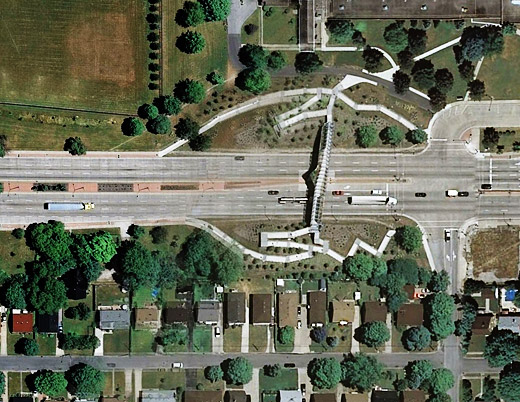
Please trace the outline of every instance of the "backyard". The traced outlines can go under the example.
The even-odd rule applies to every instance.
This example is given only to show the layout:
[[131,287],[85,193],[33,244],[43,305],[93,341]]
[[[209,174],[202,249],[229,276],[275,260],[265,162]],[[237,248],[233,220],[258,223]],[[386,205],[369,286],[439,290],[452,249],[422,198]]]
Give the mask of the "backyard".
[[183,370],[174,372],[170,371],[160,370],[156,371],[148,370],[143,370],[142,375],[142,385],[143,389],[153,389],[170,390],[175,389],[178,387],[185,387],[186,379],[185,373]]
[[290,44],[297,45],[298,30],[298,10],[293,7],[264,7],[263,18],[263,43],[268,44]]
[[25,272],[25,268],[24,264],[29,261],[32,261],[34,257],[34,252],[29,249],[26,244],[25,239],[17,239],[13,237],[10,231],[0,231],[0,268],[8,274],[10,275]]

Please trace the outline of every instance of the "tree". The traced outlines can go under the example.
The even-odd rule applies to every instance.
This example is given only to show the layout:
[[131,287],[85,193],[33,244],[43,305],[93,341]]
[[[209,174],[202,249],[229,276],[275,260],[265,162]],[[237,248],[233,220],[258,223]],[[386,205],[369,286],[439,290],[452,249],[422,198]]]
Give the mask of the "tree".
[[267,90],[271,85],[271,79],[269,73],[265,70],[261,68],[248,68],[241,71],[236,78],[235,83],[239,88],[243,90],[248,91],[254,94],[259,94]]
[[406,283],[406,281],[403,276],[397,273],[389,273],[389,274],[377,276],[372,279],[371,284],[380,288],[381,292],[385,295],[387,304],[390,311],[394,313],[398,311],[399,307],[404,303],[408,301],[408,297],[404,291],[403,288]]
[[389,261],[388,264],[388,272],[392,274],[396,274],[404,280],[406,284],[412,284],[416,285],[419,284],[419,267],[415,259],[409,258],[396,258]]
[[396,229],[395,239],[399,247],[408,253],[416,252],[422,245],[422,233],[419,227],[406,225],[400,227]]
[[128,235],[137,240],[138,239],[142,237],[145,233],[145,229],[144,228],[140,226],[135,224],[131,224],[128,229],[127,232]]
[[239,49],[238,55],[240,62],[247,67],[252,68],[259,68],[263,69],[267,67],[267,63],[268,53],[262,46],[254,44],[246,44]]
[[440,340],[445,338],[453,333],[455,329],[455,326],[452,320],[452,315],[455,309],[455,305],[452,297],[445,293],[436,293],[427,297],[425,305],[426,326],[432,334],[434,340]]
[[176,17],[176,22],[180,25],[184,27],[195,27],[205,22],[205,13],[203,8],[199,2],[185,1],[182,9],[178,10]]
[[88,319],[89,318],[91,314],[91,310],[89,306],[82,302],[77,305],[72,307],[69,307],[65,312],[65,316],[70,319],[79,320],[83,321]]
[[181,102],[186,103],[200,103],[204,99],[206,94],[203,86],[200,82],[193,80],[189,79],[185,79],[176,83],[174,90],[174,94]]
[[7,137],[4,135],[0,135],[0,157],[5,157],[7,150]]
[[414,56],[411,52],[410,50],[406,49],[397,54],[398,62],[401,70],[410,71],[414,65],[414,59],[413,61]]
[[462,34],[460,42],[461,50],[461,54],[464,59],[472,61],[476,61],[485,56],[499,53],[503,50],[504,42],[503,35],[500,27],[487,25],[483,27],[471,26],[465,28]]
[[376,72],[380,69],[382,65],[382,61],[384,57],[383,53],[379,50],[371,47],[370,46],[366,46],[362,53],[362,57],[365,63],[365,69],[370,72]]
[[450,278],[448,273],[444,270],[440,271],[434,271],[430,280],[428,283],[428,289],[434,292],[445,292],[450,283]]
[[463,60],[458,66],[458,70],[461,77],[463,79],[466,81],[469,81],[473,79],[475,67],[469,60]]
[[17,228],[12,230],[11,234],[14,238],[19,240],[23,238],[24,238],[25,234],[25,230],[21,228]]
[[0,395],[2,395],[4,393],[5,389],[5,374],[2,372],[0,372]]
[[182,104],[180,100],[173,96],[169,95],[164,95],[154,99],[153,103],[158,109],[161,114],[170,115],[176,115],[180,113]]
[[140,118],[149,120],[154,119],[159,115],[159,111],[157,107],[156,106],[145,103],[139,107],[138,112]]
[[315,327],[311,329],[310,335],[311,339],[318,343],[321,343],[325,341],[327,336],[327,332],[325,327]]
[[426,50],[427,36],[426,31],[422,29],[410,28],[408,31],[408,48],[410,52],[414,55],[418,55],[422,53]]
[[435,87],[441,92],[445,94],[451,90],[453,86],[454,80],[453,74],[446,68],[436,70],[435,75]]
[[480,100],[485,93],[485,83],[477,79],[472,81],[468,82],[467,87],[472,99],[479,100]]
[[376,383],[379,382],[383,374],[383,365],[374,357],[360,353],[347,356],[345,360],[341,363],[343,374],[342,376],[344,385],[351,388],[355,388],[360,392],[364,392],[373,388]]
[[212,84],[213,85],[221,85],[225,82],[225,78],[220,74],[217,71],[213,71],[206,76],[206,80]]
[[409,88],[411,80],[410,76],[400,70],[399,70],[394,73],[393,78],[394,90],[395,88],[396,93],[400,94],[404,94]]
[[158,14],[152,13],[148,13],[146,17],[147,22],[148,22],[151,24],[156,24],[160,22],[160,17]]
[[223,364],[224,378],[228,384],[240,385],[249,383],[252,379],[252,375],[253,367],[249,360],[242,357],[238,357],[234,359],[230,359],[226,360]]
[[87,150],[86,146],[83,143],[80,137],[70,137],[65,140],[64,147],[64,151],[68,151],[71,155],[82,155],[86,154]]
[[331,37],[334,41],[340,43],[350,42],[355,31],[354,24],[349,20],[334,20],[330,19],[326,21],[326,26],[330,33]]
[[177,137],[183,139],[190,140],[195,137],[199,134],[200,126],[197,122],[188,117],[186,118],[180,118],[178,122],[175,126],[175,132]]
[[251,23],[244,26],[244,31],[245,31],[247,35],[252,35],[257,31],[259,27],[256,25]]
[[517,358],[517,355],[520,349],[520,340],[519,336],[510,330],[502,329],[503,330],[494,329],[492,333],[486,338],[486,342],[484,350],[484,358],[486,358],[490,367],[497,367],[506,365]]
[[520,362],[513,362],[504,367],[500,373],[500,377],[498,381],[497,388],[499,396],[507,402],[515,402],[520,400]]
[[355,338],[360,342],[370,347],[377,347],[381,346],[390,339],[390,333],[388,328],[385,322],[379,321],[374,321],[372,322],[368,322],[362,325],[356,329],[355,334]]
[[420,60],[416,61],[411,71],[414,82],[422,89],[428,89],[432,87],[435,83],[434,72],[434,67],[433,63],[429,60],[425,59]]
[[103,231],[98,231],[98,232],[90,234],[86,236],[87,242],[87,248],[86,250],[94,260],[103,263],[108,263],[116,253],[116,244],[113,237],[109,232]]
[[402,23],[395,22],[388,25],[385,29],[383,35],[384,39],[387,44],[389,49],[394,52],[399,52],[405,49],[408,45],[408,36],[407,32]]
[[516,27],[514,23],[508,21],[504,21],[502,24],[502,34],[505,36],[511,36],[516,35]]
[[63,394],[66,390],[68,383],[66,379],[64,374],[60,372],[55,372],[48,370],[39,370],[34,375],[34,388],[37,392],[48,396],[55,397]]
[[386,127],[381,130],[379,135],[381,139],[384,144],[392,144],[390,145],[396,146],[401,143],[404,138],[404,135],[402,131],[396,126],[390,126]]
[[312,385],[321,389],[328,389],[336,387],[342,376],[342,370],[339,362],[334,358],[315,358],[309,362],[307,372]]
[[204,371],[206,379],[213,383],[222,380],[224,374],[220,366],[216,365],[217,366],[210,366],[206,367],[205,371]]
[[3,299],[3,303],[6,307],[10,308],[19,309],[24,309],[27,307],[26,296],[26,288],[27,276],[24,274],[18,274],[12,276],[4,285],[2,288]]
[[72,243],[72,239],[69,233],[65,231],[64,226],[62,222],[50,220],[48,223],[35,223],[31,224],[27,227],[25,235],[27,245],[37,254],[43,257],[46,257],[54,261],[70,260],[72,256],[71,254],[70,247]]
[[135,117],[129,117],[124,119],[122,125],[121,124],[121,129],[124,135],[129,136],[137,136],[142,134],[145,128],[143,122],[139,119]]
[[323,63],[317,54],[313,52],[300,52],[295,56],[295,60],[294,64],[296,71],[300,74],[304,75],[313,73],[319,71],[322,67]]
[[428,402],[452,402],[452,398],[447,394],[443,393],[440,394],[432,395],[428,398]]
[[408,381],[409,387],[412,389],[416,389],[421,388],[422,384],[428,383],[434,369],[432,363],[428,360],[416,360],[409,362],[405,368],[405,377]]
[[461,402],[472,402],[474,401],[471,383],[469,380],[463,378],[461,386],[462,384]]
[[292,344],[294,342],[294,338],[295,332],[294,328],[289,326],[285,326],[278,329],[278,340],[281,344],[286,345]]
[[431,109],[435,112],[442,110],[446,105],[447,100],[446,99],[446,94],[442,92],[438,89],[435,87],[433,87],[428,90],[428,95],[430,99],[430,105]]
[[373,146],[377,140],[377,130],[375,126],[371,125],[366,125],[357,128],[355,132],[356,138],[356,144],[361,147],[366,148]]
[[403,345],[407,351],[419,351],[428,347],[431,343],[431,334],[429,330],[423,326],[418,327],[413,327],[409,328],[403,332],[402,341]]
[[68,386],[67,390],[72,394],[81,398],[96,397],[102,392],[105,384],[105,376],[101,371],[89,365],[81,363],[73,366],[66,372],[65,376],[68,381]]
[[454,377],[452,373],[449,369],[443,368],[438,368],[433,370],[432,374],[429,379],[430,386],[429,389],[430,393],[435,394],[440,394],[444,393],[454,386],[454,381],[455,383]]
[[493,378],[492,380],[489,375],[484,378],[483,385],[483,392],[481,398],[486,402],[498,402],[498,399],[496,393],[496,382]]
[[282,366],[281,368],[280,364],[274,364],[272,365],[266,365],[263,367],[263,371],[266,376],[273,377],[278,377],[282,372]]
[[66,350],[71,350],[75,349],[80,350],[95,349],[99,347],[100,343],[99,339],[94,335],[78,335],[71,333],[62,334],[58,337],[59,341],[59,348]]
[[176,40],[176,45],[178,49],[185,53],[190,54],[196,54],[202,52],[206,44],[206,42],[203,35],[199,32],[189,30],[182,33]]
[[276,50],[271,52],[267,58],[267,67],[270,69],[274,71],[278,71],[285,67],[286,66],[288,62],[285,53],[284,53],[280,51]]
[[360,30],[355,30],[352,36],[352,43],[359,49],[360,49],[364,48],[366,44],[366,40],[363,36],[362,32],[358,31]]
[[147,128],[151,133],[156,134],[168,134],[171,130],[171,122],[169,118],[164,115],[160,115],[155,118],[151,120],[149,120],[147,124]]
[[500,133],[493,127],[486,127],[484,130],[483,134],[483,138],[482,142],[485,147],[488,148],[498,145],[498,143],[500,139]]
[[406,135],[406,139],[413,144],[418,144],[423,143],[427,141],[428,137],[427,133],[423,130],[421,129],[413,129],[415,130],[410,130]]
[[203,152],[201,151],[206,151],[211,147],[212,143],[212,139],[209,135],[203,134],[199,134],[199,135],[191,139],[188,144],[191,150],[194,151]]
[[21,338],[16,342],[15,347],[15,352],[19,354],[22,354],[28,356],[35,356],[39,354],[39,346],[36,340],[35,339],[27,338],[23,337],[25,338]]
[[150,235],[152,238],[152,243],[155,244],[159,244],[164,243],[167,241],[168,237],[168,230],[163,226],[157,226],[150,230]]
[[206,21],[223,21],[230,15],[231,4],[230,0],[199,0],[199,4],[200,3],[205,13]]
[[58,312],[61,308],[65,308],[68,304],[67,289],[63,281],[58,279],[46,277],[36,282],[38,278],[34,278],[33,282],[30,284],[29,297],[30,304],[32,305],[33,309],[39,313],[45,313],[50,314]]
[[157,260],[152,255],[150,251],[139,242],[125,241],[121,246],[118,252],[117,259],[113,266],[116,268],[118,281],[126,288],[134,291],[143,286],[153,286],[156,284],[159,267]]
[[363,254],[356,254],[356,255],[347,257],[343,262],[343,271],[348,278],[360,281],[366,281],[372,277],[385,274],[387,270],[386,264],[383,260]]
[[188,341],[188,329],[185,325],[179,324],[173,324],[173,325],[161,328],[161,329],[156,339],[158,344],[163,346],[174,345],[186,345]]

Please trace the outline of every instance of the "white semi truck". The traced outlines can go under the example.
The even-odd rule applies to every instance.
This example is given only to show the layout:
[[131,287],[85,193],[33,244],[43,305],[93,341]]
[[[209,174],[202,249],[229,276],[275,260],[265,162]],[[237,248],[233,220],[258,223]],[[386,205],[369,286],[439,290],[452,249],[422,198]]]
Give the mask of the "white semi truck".
[[65,211],[86,210],[91,210],[95,208],[95,203],[67,202],[50,202],[44,204],[44,209],[52,211]]
[[348,204],[353,205],[397,205],[397,199],[395,198],[383,195],[372,195],[368,196],[348,196]]

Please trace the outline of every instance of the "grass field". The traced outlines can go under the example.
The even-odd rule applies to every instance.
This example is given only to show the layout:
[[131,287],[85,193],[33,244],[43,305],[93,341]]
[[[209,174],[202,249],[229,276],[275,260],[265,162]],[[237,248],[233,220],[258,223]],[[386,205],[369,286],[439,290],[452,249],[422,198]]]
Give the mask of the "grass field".
[[30,392],[30,391],[26,382],[26,378],[32,373],[29,372],[8,372],[7,376],[8,388],[8,396],[15,396],[21,393]]
[[453,74],[454,80],[454,84],[452,90],[448,92],[447,97],[447,102],[450,103],[455,101],[458,96],[464,96],[466,92],[467,88],[467,82],[460,77],[452,46],[439,52],[433,55],[429,58],[434,65],[435,69],[446,68]]
[[56,336],[54,335],[49,335],[37,334],[36,337],[37,342],[39,346],[39,349],[40,355],[53,356],[57,355],[56,354]]
[[267,348],[267,331],[270,329],[266,326],[262,325],[258,326],[250,325],[249,328],[249,346],[250,352],[265,352]]
[[[317,52],[319,55],[325,66],[333,67],[352,66],[357,66],[361,69],[365,67],[365,63],[362,57],[362,51],[337,52],[333,52],[327,51],[325,52]],[[381,61],[381,66],[378,71],[383,71],[391,67],[390,62],[385,58]]]
[[26,246],[25,239],[16,239],[12,236],[10,231],[0,231],[0,268],[10,275],[25,272],[24,263],[30,261],[34,258],[34,253]]
[[156,371],[142,371],[142,385],[143,389],[155,389],[170,390],[175,389],[180,386],[185,388],[185,372],[183,371],[176,372]]
[[264,7],[267,9],[272,9],[273,13],[269,16],[263,15],[263,43],[268,44],[297,44],[298,30],[298,18],[297,9],[290,7]]
[[149,353],[154,353],[154,349],[155,335],[152,331],[146,330],[132,330],[131,335],[131,352],[136,354]]
[[238,326],[234,328],[224,328],[224,351],[229,353],[230,352],[241,352],[241,347],[242,327]]
[[111,334],[105,334],[103,338],[103,342],[104,354],[109,355],[125,355],[129,354],[130,346],[130,334],[129,330],[113,330]]
[[[520,127],[501,127],[496,129],[500,134],[500,138],[498,142],[497,146],[490,146],[490,152],[497,152],[499,146],[503,147],[500,152],[513,152],[513,144],[520,141]],[[484,129],[480,129],[480,150],[485,150],[486,148],[482,142],[484,138]],[[510,133],[506,133],[507,130]]]
[[173,89],[175,83],[182,79],[189,78],[199,80],[204,83],[207,88],[210,88],[210,83],[206,81],[206,75],[213,71],[217,70],[222,76],[227,76],[227,39],[225,27],[223,22],[219,22],[205,23],[195,28],[190,28],[191,30],[199,32],[203,35],[206,41],[206,45],[202,53],[189,55],[180,51],[175,45],[175,39],[186,29],[178,25],[175,21],[175,16],[178,9],[182,8],[183,0],[164,0],[162,3],[164,37],[167,39],[163,45],[164,52],[163,71],[163,93],[170,93]]
[[212,327],[208,325],[196,325],[193,330],[193,340],[192,338],[193,346],[193,351],[203,353],[212,353]]
[[279,376],[275,378],[264,375],[263,368],[259,373],[259,384],[260,392],[266,391],[271,392],[275,392],[281,390],[294,390],[298,389],[298,371],[295,369],[286,369],[284,368]]
[[[261,10],[257,8],[251,16],[247,19],[243,25],[242,30],[241,39],[242,43],[256,44],[260,44],[260,14]],[[257,30],[249,36],[244,30],[244,26],[248,25],[253,24],[257,26]]]
[[151,92],[147,87],[148,78],[147,65],[148,45],[146,41],[146,3],[139,0],[117,0],[80,2],[33,0],[21,1],[5,1],[0,3],[0,13],[2,20],[0,27],[0,77],[0,100],[10,102],[103,111],[134,112],[139,104],[149,100]]

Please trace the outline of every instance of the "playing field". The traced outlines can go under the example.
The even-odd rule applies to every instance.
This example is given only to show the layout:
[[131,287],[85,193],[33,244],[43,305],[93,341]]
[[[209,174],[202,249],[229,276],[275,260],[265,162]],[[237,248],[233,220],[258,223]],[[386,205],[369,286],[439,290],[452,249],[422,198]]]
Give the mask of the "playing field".
[[151,98],[152,94],[147,88],[148,80],[147,64],[148,46],[146,39],[146,2],[139,0],[105,0],[81,1],[59,0],[5,0],[0,2],[0,101],[100,111],[134,113],[138,106]]

